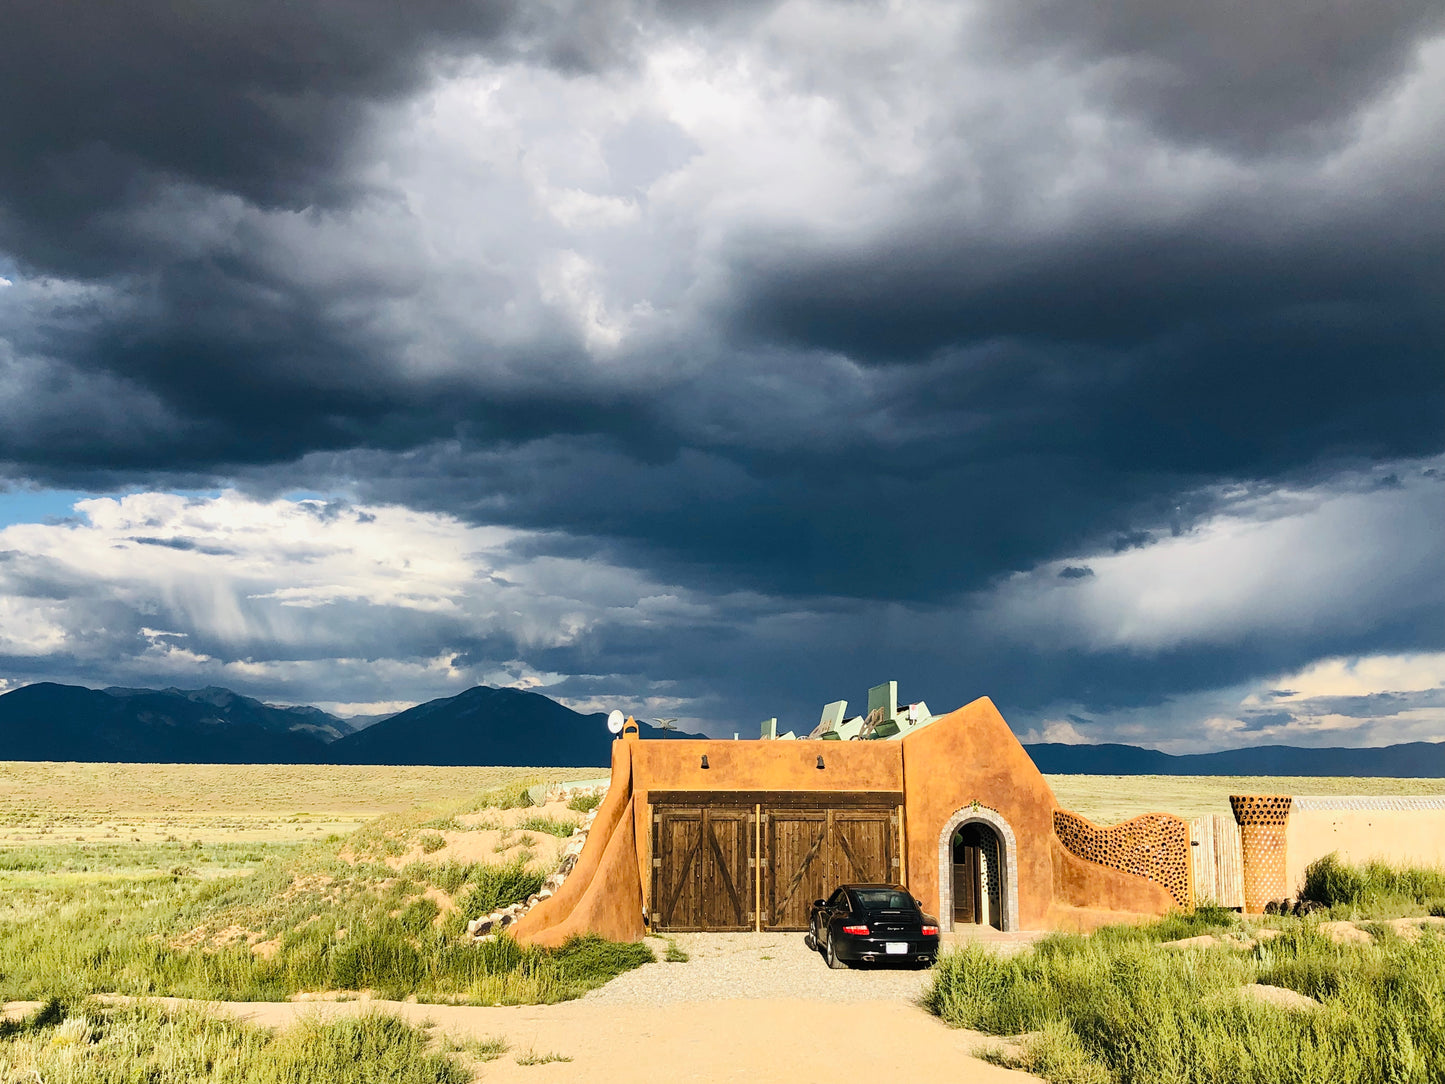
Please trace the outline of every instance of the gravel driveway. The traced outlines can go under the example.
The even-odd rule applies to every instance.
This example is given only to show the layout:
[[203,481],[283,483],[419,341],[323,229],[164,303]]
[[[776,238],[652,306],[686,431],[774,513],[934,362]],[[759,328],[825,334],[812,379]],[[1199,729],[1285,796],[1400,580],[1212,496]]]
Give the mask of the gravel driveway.
[[[660,1004],[733,998],[754,999],[803,999],[833,1001],[917,1000],[930,985],[931,971],[867,966],[838,971],[830,970],[820,954],[805,947],[803,933],[677,933],[668,937],[690,957],[687,963],[664,963],[669,941],[659,936],[645,939],[660,961],[626,973],[586,995],[584,999],[608,1002]],[[1016,951],[1034,938],[1025,936],[996,941],[1000,951]]]

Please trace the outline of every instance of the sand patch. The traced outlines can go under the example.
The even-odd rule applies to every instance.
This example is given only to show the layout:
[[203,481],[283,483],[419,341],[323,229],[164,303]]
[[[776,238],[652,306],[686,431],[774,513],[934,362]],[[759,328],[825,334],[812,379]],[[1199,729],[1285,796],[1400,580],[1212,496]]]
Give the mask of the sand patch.
[[281,938],[274,938],[269,940],[256,942],[250,946],[252,954],[264,960],[270,961],[278,955],[281,947]]
[[1384,924],[1395,931],[1397,935],[1408,941],[1414,942],[1419,940],[1427,930],[1433,930],[1437,932],[1445,931],[1445,917],[1430,916],[1426,917],[1407,917],[1390,920]]
[[1294,1011],[1309,1010],[1319,1007],[1319,1002],[1314,999],[1287,988],[1265,984],[1256,983],[1241,987],[1240,992],[1246,999]]
[[1214,948],[1227,944],[1223,939],[1211,934],[1204,934],[1186,938],[1178,939],[1161,943],[1161,947],[1177,950],[1193,950]]
[[1346,921],[1328,921],[1320,924],[1319,930],[1337,944],[1367,944],[1373,942],[1373,936],[1353,923]]

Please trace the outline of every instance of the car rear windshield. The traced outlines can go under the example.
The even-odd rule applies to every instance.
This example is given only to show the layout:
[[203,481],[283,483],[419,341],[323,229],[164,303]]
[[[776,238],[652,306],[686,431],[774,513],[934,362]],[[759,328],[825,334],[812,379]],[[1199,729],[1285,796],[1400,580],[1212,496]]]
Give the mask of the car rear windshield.
[[865,910],[902,909],[911,910],[915,908],[914,900],[905,892],[887,889],[855,889],[854,894],[860,906]]

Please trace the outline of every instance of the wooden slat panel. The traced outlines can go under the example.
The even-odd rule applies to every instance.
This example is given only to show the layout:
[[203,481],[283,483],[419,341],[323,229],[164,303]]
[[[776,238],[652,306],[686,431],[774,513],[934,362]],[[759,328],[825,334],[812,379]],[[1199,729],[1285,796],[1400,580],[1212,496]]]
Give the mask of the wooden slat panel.
[[703,928],[703,888],[702,879],[703,833],[701,810],[667,810],[654,819],[653,853],[657,860],[654,866],[652,927],[659,930],[693,930]]
[[1193,884],[1193,893],[1196,904],[1206,901],[1218,901],[1214,836],[1212,816],[1208,815],[1192,819],[1189,824],[1191,869]]
[[739,931],[751,928],[750,903],[753,891],[750,864],[752,814],[748,811],[716,810],[703,809],[703,834],[701,924],[705,929]]
[[893,883],[898,879],[892,865],[894,828],[891,813],[861,813],[850,811],[833,810],[829,813],[832,819],[831,875],[835,885],[849,883]]
[[1196,818],[1190,822],[1191,866],[1196,904],[1211,901],[1226,907],[1240,908],[1244,907],[1243,886],[1243,869],[1239,830],[1231,814],[1214,814]]
[[826,811],[788,811],[767,813],[765,840],[767,872],[765,925],[770,929],[806,929],[812,900],[828,895],[828,821]]
[[1244,909],[1244,884],[1241,840],[1239,828],[1232,814],[1215,814],[1213,828],[1216,883],[1219,901],[1223,906]]

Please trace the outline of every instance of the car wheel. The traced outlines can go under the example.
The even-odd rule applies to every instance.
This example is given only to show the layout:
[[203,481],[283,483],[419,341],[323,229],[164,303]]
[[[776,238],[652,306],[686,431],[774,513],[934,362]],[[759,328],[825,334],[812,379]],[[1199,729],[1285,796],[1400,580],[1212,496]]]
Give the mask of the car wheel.
[[832,969],[844,969],[848,966],[846,962],[837,957],[832,937],[830,936],[827,943],[825,956],[828,967]]
[[815,936],[811,930],[805,934],[804,941],[806,947],[811,951],[817,951],[818,945]]

